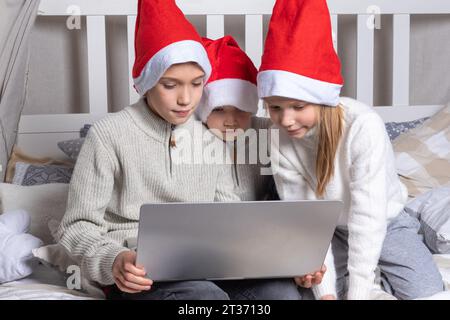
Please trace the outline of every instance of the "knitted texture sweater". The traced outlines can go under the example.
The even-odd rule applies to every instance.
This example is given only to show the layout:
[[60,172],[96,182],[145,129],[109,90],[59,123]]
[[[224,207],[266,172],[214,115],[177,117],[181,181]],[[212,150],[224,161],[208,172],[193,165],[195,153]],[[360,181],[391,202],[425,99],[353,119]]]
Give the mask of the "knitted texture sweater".
[[[347,228],[349,233],[349,245],[348,260],[349,282],[348,299],[368,299],[374,282],[375,272],[389,221],[399,214],[407,200],[407,192],[405,187],[400,181],[396,173],[393,150],[382,120],[372,108],[350,98],[341,98],[341,104],[344,109],[344,132],[336,154],[334,176],[326,188],[324,199],[344,201],[344,209],[339,221],[338,227]],[[317,185],[315,166],[318,138],[314,128],[302,139],[292,139],[281,129],[279,142],[273,139],[271,154],[274,177],[280,198],[284,200],[317,199],[315,192]],[[325,262],[328,268],[321,285],[312,288],[317,298],[327,294],[336,294],[336,279],[332,251],[329,249]]]
[[175,127],[159,117],[149,109],[145,99],[141,99],[137,104],[128,107],[97,122],[90,129],[76,163],[69,189],[67,209],[58,231],[60,242],[71,254],[79,264],[83,275],[103,285],[113,285],[112,267],[114,260],[119,253],[127,250],[127,239],[135,239],[137,235],[140,208],[143,203],[161,202],[239,201],[239,199],[233,192],[233,184],[230,166],[212,159],[214,152],[209,151],[223,149],[223,142],[207,131],[200,122],[192,118],[182,125]]
[[234,185],[234,191],[242,201],[258,201],[270,199],[270,189],[273,178],[270,167],[270,139],[269,130],[272,124],[271,120],[267,118],[252,117],[250,130],[246,132],[245,144],[243,142],[243,150],[238,151],[241,147],[239,142],[226,143],[230,149],[230,153],[236,152],[241,155],[237,158],[232,168],[232,174]]

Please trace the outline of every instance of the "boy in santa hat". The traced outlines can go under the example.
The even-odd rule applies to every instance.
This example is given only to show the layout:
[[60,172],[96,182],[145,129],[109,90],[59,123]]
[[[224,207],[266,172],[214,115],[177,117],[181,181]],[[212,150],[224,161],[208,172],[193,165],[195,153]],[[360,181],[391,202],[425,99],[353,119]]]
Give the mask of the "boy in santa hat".
[[419,223],[403,210],[407,197],[406,189],[397,176],[393,151],[382,120],[373,108],[349,98],[340,98],[340,92],[343,82],[340,71],[340,61],[333,47],[329,9],[325,0],[278,0],[273,11],[261,66],[258,76],[258,96],[265,101],[275,128],[280,129],[280,139],[272,141],[271,162],[277,189],[282,200],[315,199],[343,200],[344,209],[325,263],[329,270],[325,275],[322,283],[313,289],[318,298],[327,299],[343,298],[352,299],[369,299],[374,285],[375,271],[378,265],[387,288],[399,299],[410,299],[429,296],[443,290],[443,282],[429,250],[425,246],[418,233]]
[[[83,275],[105,287],[108,298],[131,299],[230,299],[229,295],[214,283],[209,281],[188,281],[153,284],[142,266],[136,265],[136,252],[129,248],[137,236],[140,206],[145,203],[155,202],[236,201],[240,199],[233,193],[233,183],[227,166],[210,161],[200,164],[186,163],[177,158],[176,148],[189,150],[184,144],[195,139],[194,131],[204,132],[200,142],[204,148],[217,149],[224,144],[191,117],[201,98],[204,84],[211,72],[211,67],[200,37],[176,5],[174,0],[139,0],[136,27],[136,58],[133,74],[136,89],[142,97],[140,101],[118,113],[110,115],[94,124],[90,129],[76,163],[69,190],[67,209],[58,232],[60,243],[79,263]],[[282,288],[277,292],[281,298],[295,292],[286,282],[277,282],[270,288]]]

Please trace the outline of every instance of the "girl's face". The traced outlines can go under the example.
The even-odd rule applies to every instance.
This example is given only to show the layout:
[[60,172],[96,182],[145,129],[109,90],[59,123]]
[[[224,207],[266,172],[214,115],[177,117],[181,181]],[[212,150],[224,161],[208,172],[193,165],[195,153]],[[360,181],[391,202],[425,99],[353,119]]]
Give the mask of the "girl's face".
[[203,90],[205,73],[197,64],[192,63],[175,64],[169,68],[154,87],[147,92],[146,96],[150,109],[166,121],[174,125],[179,125],[185,123],[191,116],[195,110],[201,99]]
[[250,127],[252,114],[248,112],[243,111],[233,106],[225,106],[221,107],[216,107],[211,113],[208,117],[206,125],[220,138],[225,141],[232,141],[236,139],[239,129],[245,131]]
[[290,137],[300,139],[304,137],[307,132],[317,124],[318,120],[318,111],[319,105],[308,103],[303,101],[280,97],[270,97],[265,99],[264,99],[268,107],[271,119],[274,123],[287,132]]

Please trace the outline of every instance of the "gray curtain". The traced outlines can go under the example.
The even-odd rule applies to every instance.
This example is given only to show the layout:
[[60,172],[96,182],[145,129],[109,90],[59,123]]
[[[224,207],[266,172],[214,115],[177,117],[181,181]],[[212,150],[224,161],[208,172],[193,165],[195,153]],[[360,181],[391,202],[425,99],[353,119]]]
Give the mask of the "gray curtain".
[[40,0],[0,0],[0,129],[1,133],[0,140],[0,164],[3,169],[1,173],[1,181],[4,180],[7,162],[17,137],[18,125],[21,113],[25,104],[25,100],[27,84],[29,52],[29,36],[36,18]]

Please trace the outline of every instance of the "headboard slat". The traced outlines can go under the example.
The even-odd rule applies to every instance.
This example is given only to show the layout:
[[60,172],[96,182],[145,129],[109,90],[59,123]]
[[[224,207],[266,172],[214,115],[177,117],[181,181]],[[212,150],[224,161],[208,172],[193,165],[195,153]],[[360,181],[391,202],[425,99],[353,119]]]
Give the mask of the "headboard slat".
[[261,60],[262,56],[264,39],[263,38],[263,15],[246,15],[245,22],[245,50],[248,55],[252,60],[256,67],[259,68],[261,64]]
[[357,19],[357,99],[371,106],[373,105],[374,79],[374,28],[371,27],[371,23],[373,16],[369,15],[359,15]]
[[410,15],[404,14],[400,15],[394,15],[393,20],[393,106],[405,106],[409,105],[410,67]]
[[333,34],[333,42],[335,49],[336,52],[338,52],[338,15],[333,14],[332,16],[331,14],[331,19]]
[[[405,1],[381,0],[327,0],[332,14],[368,14],[367,9],[374,5],[380,8],[380,14],[446,14],[450,13],[450,1],[446,0],[409,0]],[[275,0],[228,0],[224,1],[210,0],[177,0],[177,3],[186,15],[212,14],[234,15],[245,14],[258,15],[271,14]],[[69,6],[76,5],[80,7],[82,15],[136,15],[137,7],[137,0],[41,0],[40,9],[40,15],[71,15],[66,11]]]
[[89,92],[89,108],[91,114],[106,114],[108,111],[108,104],[107,99],[108,95],[107,88],[107,75],[106,52],[105,16],[89,16],[87,19],[87,37],[88,59]]
[[135,32],[136,16],[127,16],[127,29],[128,51],[128,58],[129,80],[129,101],[131,105],[138,101],[140,97],[134,88],[134,83],[132,75],[133,67],[135,59],[135,50],[134,48]]
[[224,15],[208,15],[207,18],[207,37],[214,40],[223,37],[225,34],[225,22]]

